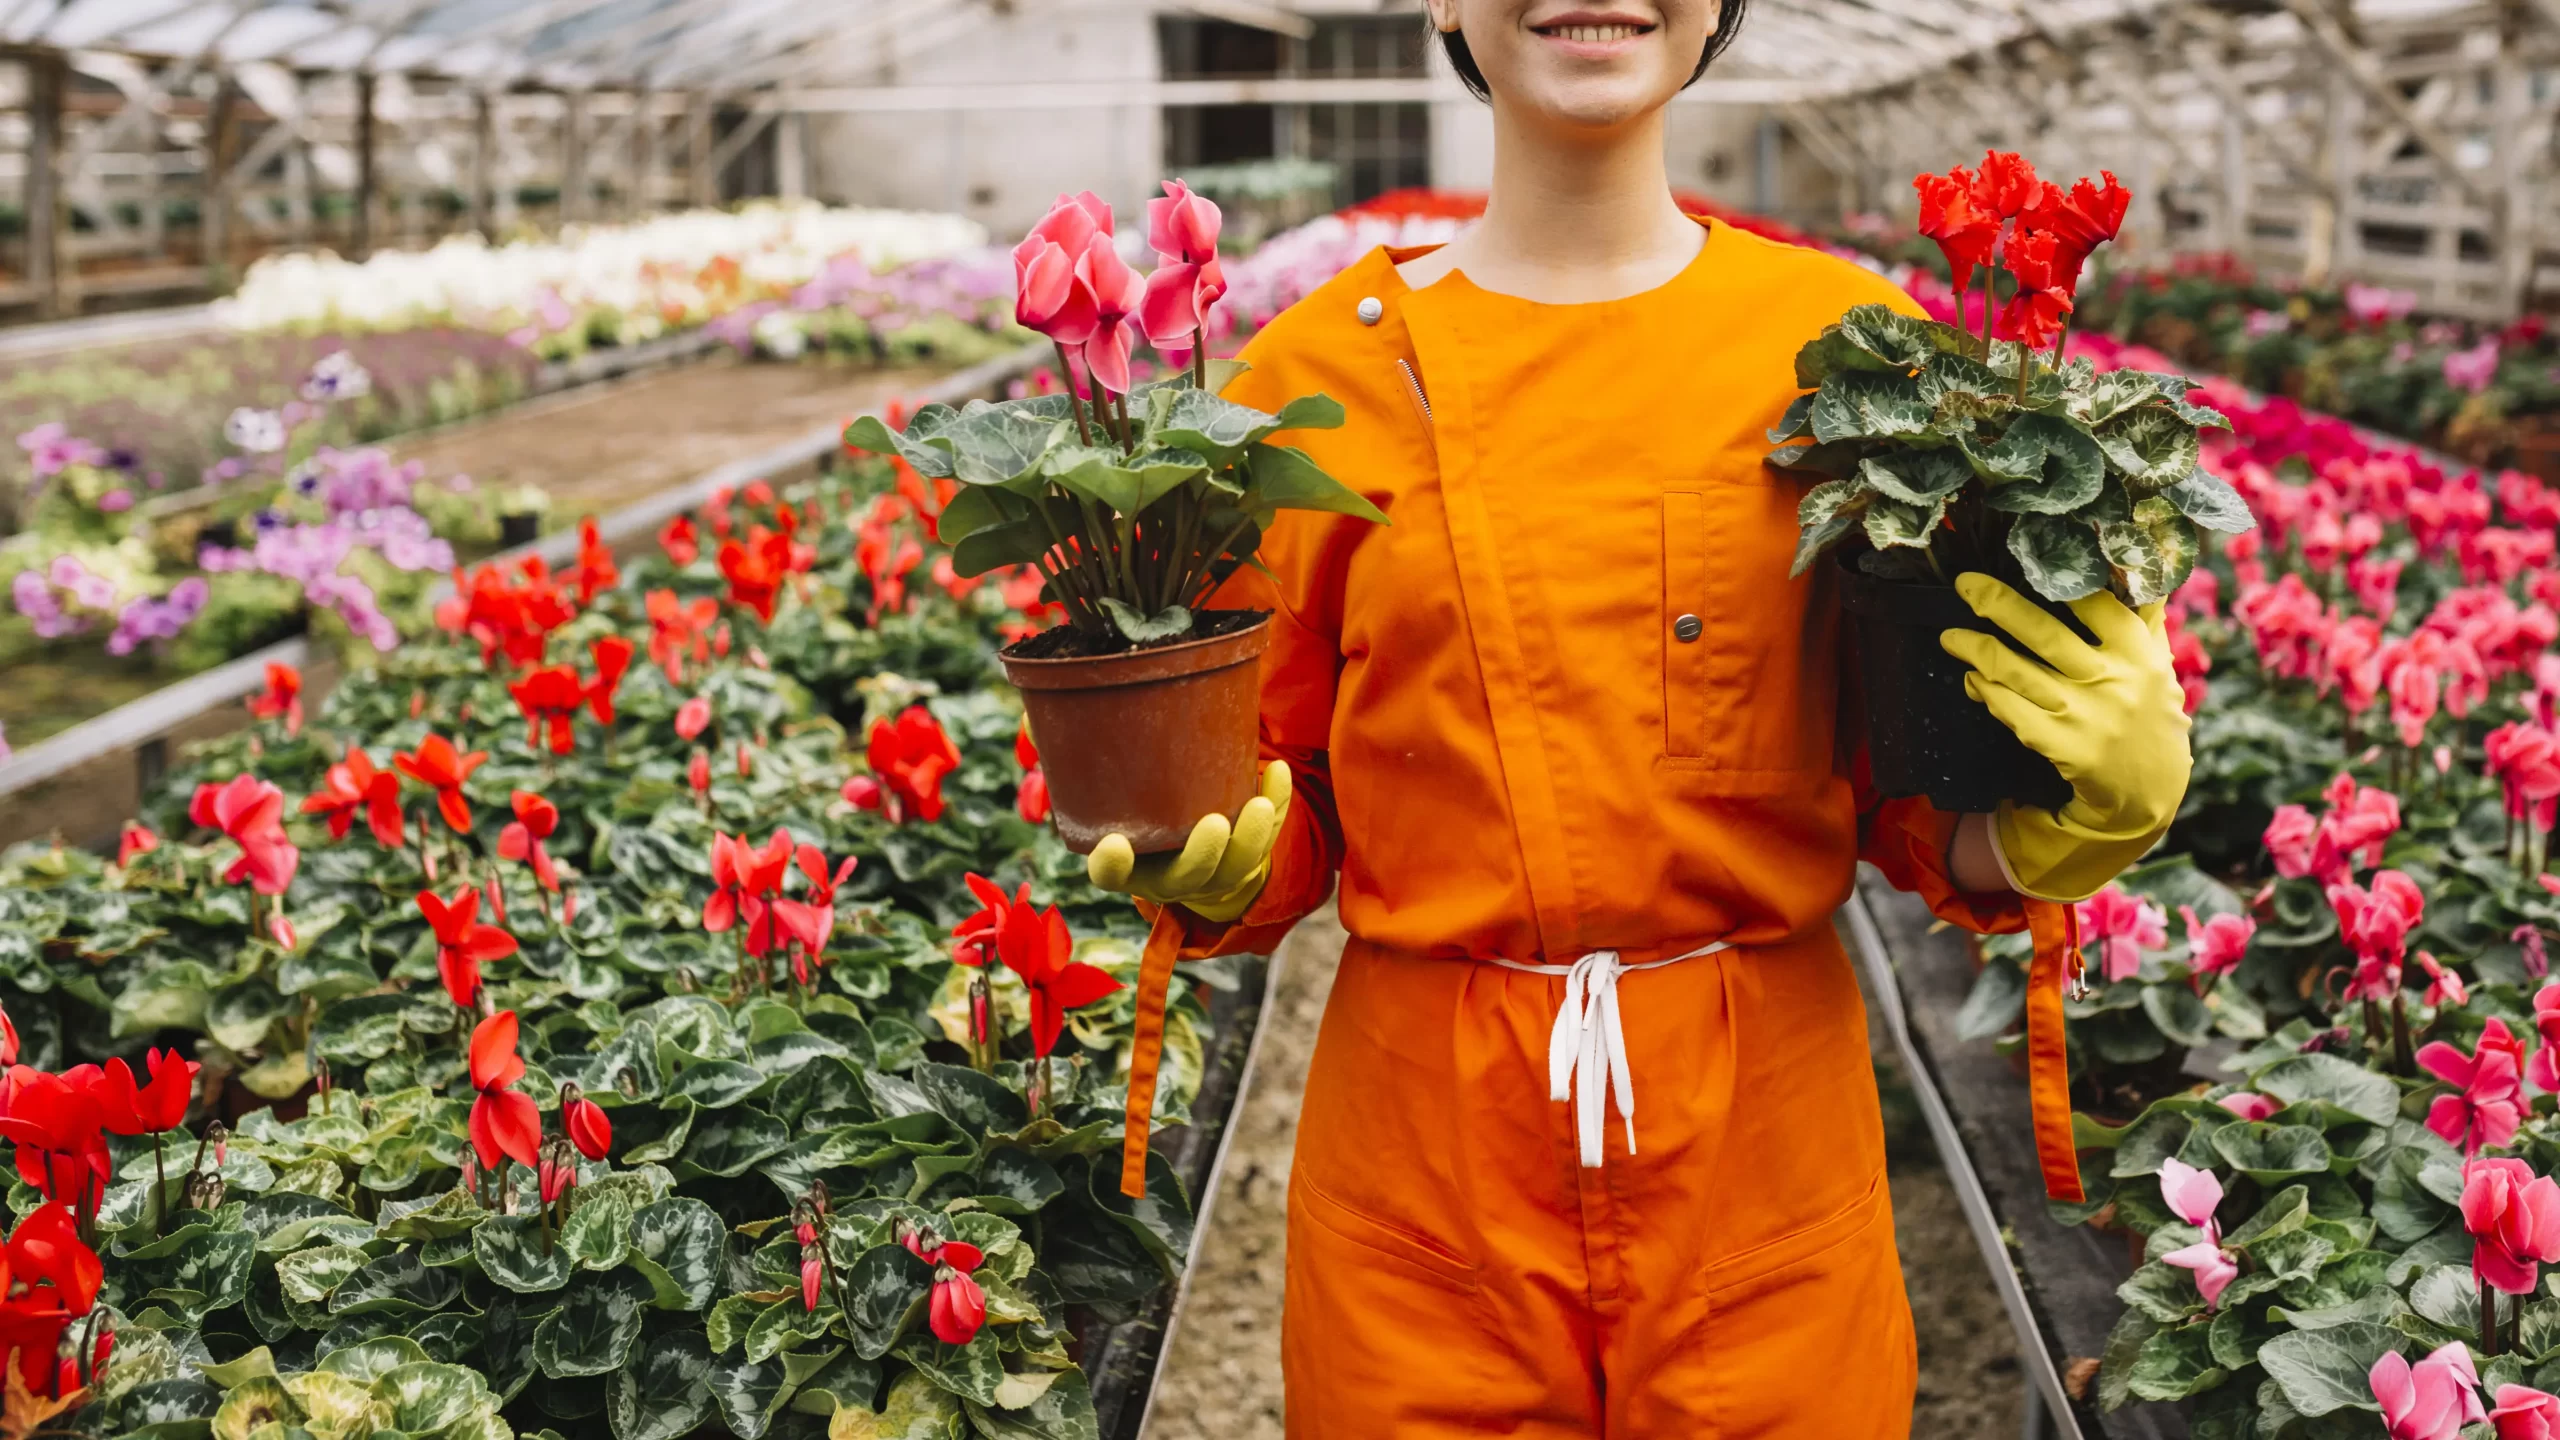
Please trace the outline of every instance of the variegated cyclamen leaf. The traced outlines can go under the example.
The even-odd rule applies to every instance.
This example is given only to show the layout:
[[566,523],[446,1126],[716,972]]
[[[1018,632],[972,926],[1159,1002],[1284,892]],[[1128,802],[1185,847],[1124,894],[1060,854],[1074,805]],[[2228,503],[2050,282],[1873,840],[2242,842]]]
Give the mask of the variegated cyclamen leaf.
[[1809,430],[1810,414],[1815,398],[1813,393],[1798,396],[1789,404],[1778,425],[1765,432],[1768,442],[1773,445],[1780,445],[1807,434]]
[[2115,370],[2094,375],[2085,388],[2074,388],[2068,392],[2068,411],[2073,418],[2092,426],[2099,426],[2130,410],[2150,404],[2161,397],[2160,376],[2148,371]]
[[1763,463],[1774,468],[1812,472],[1843,479],[1851,474],[1868,448],[1864,442],[1852,440],[1837,442],[1782,446],[1767,453]]
[[1810,414],[1811,432],[1816,441],[1826,443],[1849,439],[1890,439],[1919,436],[1928,431],[1933,417],[1931,407],[1920,398],[1916,381],[1898,374],[1852,372],[1833,376],[1822,385]]
[[2065,515],[2096,500],[2107,477],[2104,458],[2094,440],[2064,418],[2032,412],[2016,417],[2001,441],[2003,459],[2012,462],[2030,452],[2041,452],[2035,474],[2013,483],[1992,485],[1984,501],[1992,509],[2021,514]]
[[2160,494],[2189,518],[2205,528],[2228,534],[2244,533],[2256,527],[2256,520],[2246,503],[2228,483],[2199,464],[2183,479],[2167,487]]
[[2195,565],[2199,547],[2194,525],[2167,500],[2155,496],[2136,503],[2132,523],[2102,526],[2098,533],[2102,553],[2117,572],[2120,590],[2129,604],[2142,605],[2165,599],[2182,585]]
[[1946,505],[1943,497],[1924,505],[1913,505],[1879,495],[1865,508],[1862,518],[1865,533],[1870,543],[1879,551],[1897,547],[1927,548],[1944,518]]
[[1844,535],[1857,521],[1869,493],[1864,487],[1851,480],[1831,480],[1815,486],[1806,493],[1799,505],[1800,539],[1790,571],[1790,578],[1803,575],[1817,556]]
[[934,429],[958,415],[949,405],[935,404],[924,407],[912,421],[906,434],[893,431],[877,416],[865,415],[852,422],[845,431],[844,442],[849,446],[874,453],[898,455],[928,478],[950,478],[953,474],[951,453],[946,449],[925,442],[933,430],[926,427],[927,412],[936,412]]
[[[715,1412],[715,1399],[709,1377],[714,1363],[701,1332],[679,1328],[656,1336],[625,1366],[612,1372],[606,1383],[606,1415],[615,1440],[678,1440],[705,1424]],[[754,1440],[747,1430],[739,1429],[738,1435]]]
[[1905,504],[1925,507],[1954,493],[1974,477],[1967,461],[1953,450],[1901,450],[1863,460],[1858,476],[1880,494]]
[[[1917,378],[1918,394],[1935,410],[1944,409],[1951,398],[2012,403],[2014,381],[2005,380],[1985,365],[1968,354],[1947,353],[1935,356]],[[1965,406],[1969,412],[1983,407]]]
[[2067,517],[2023,513],[2013,521],[2007,545],[2032,589],[2049,600],[2066,601],[2094,594],[2108,586],[2110,572],[2091,526]]
[[2136,493],[2146,495],[2180,479],[2196,467],[2200,448],[2195,429],[2164,408],[2146,407],[2117,418],[2096,430],[2096,442],[2109,462],[2126,477]]
[[1048,452],[1073,433],[1072,421],[1054,421],[998,406],[965,411],[929,443],[950,453],[949,476],[971,485],[1016,486],[1033,479]]
[[709,1305],[717,1290],[722,1247],[726,1231],[717,1214],[704,1200],[671,1196],[640,1207],[630,1218],[631,1262],[634,1269],[652,1283],[658,1308],[698,1311]]
[[493,1215],[470,1234],[470,1241],[481,1270],[492,1281],[518,1294],[536,1294],[560,1290],[573,1277],[576,1267],[572,1256],[557,1243],[557,1237],[546,1234],[541,1217],[530,1215]]

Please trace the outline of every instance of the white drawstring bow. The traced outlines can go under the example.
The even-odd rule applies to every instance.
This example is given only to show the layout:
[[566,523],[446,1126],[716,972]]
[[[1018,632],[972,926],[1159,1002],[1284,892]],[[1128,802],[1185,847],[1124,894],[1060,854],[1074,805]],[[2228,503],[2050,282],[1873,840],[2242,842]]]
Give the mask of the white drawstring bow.
[[1626,1130],[1629,1154],[1636,1153],[1632,1078],[1617,1000],[1618,978],[1632,971],[1655,969],[1729,948],[1728,942],[1718,941],[1676,956],[1635,965],[1624,964],[1615,950],[1593,951],[1569,965],[1524,963],[1495,957],[1495,964],[1522,972],[1566,977],[1565,992],[1551,1031],[1549,1053],[1550,1099],[1573,1103],[1581,1166],[1594,1169],[1602,1167],[1606,1095],[1613,1093]]

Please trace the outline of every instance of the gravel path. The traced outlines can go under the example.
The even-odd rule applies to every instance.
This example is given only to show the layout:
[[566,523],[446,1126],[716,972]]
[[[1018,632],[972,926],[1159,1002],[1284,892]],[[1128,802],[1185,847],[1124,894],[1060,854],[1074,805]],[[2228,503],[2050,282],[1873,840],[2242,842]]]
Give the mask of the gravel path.
[[[1190,1289],[1162,1369],[1144,1440],[1279,1440],[1284,1431],[1278,1342],[1287,1192],[1297,1106],[1343,937],[1329,910],[1300,925],[1275,958],[1278,975],[1251,1089],[1243,1100],[1211,1222],[1196,1244]],[[2019,1424],[2019,1372],[2013,1337],[1950,1187],[1901,1083],[1888,1041],[1873,1036],[1889,1134],[1896,1230],[1919,1337],[1920,1380],[1911,1433],[1929,1438],[2015,1435]]]

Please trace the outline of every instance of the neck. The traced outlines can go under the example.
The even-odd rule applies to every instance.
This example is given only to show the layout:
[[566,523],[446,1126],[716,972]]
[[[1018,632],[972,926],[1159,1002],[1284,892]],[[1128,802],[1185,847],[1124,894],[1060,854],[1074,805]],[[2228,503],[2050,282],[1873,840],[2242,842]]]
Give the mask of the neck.
[[1521,114],[1497,100],[1493,106],[1496,134],[1493,182],[1485,214],[1476,231],[1478,253],[1488,260],[1554,272],[1602,275],[1654,267],[1669,254],[1684,259],[1696,249],[1697,232],[1672,199],[1664,159],[1664,115],[1659,108],[1624,125],[1600,130],[1575,130]]

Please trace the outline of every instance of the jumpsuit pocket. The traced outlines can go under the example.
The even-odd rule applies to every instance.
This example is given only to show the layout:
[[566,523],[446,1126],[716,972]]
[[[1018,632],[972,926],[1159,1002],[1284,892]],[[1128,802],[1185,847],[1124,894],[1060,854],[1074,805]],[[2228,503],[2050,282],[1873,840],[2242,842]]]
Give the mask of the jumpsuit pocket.
[[[1906,1434],[1916,1382],[1916,1346],[1892,1227],[1889,1195],[1881,1172],[1869,1193],[1827,1218],[1708,1267],[1704,1349],[1720,1358],[1709,1405],[1717,1434],[1787,1437],[1880,1436]],[[1800,1392],[1769,1377],[1810,1375],[1831,1376],[1819,1412],[1807,1410]]]
[[1328,1239],[1368,1252],[1373,1263],[1380,1260],[1414,1271],[1442,1285],[1473,1292],[1479,1283],[1476,1268],[1434,1240],[1368,1215],[1334,1198],[1312,1181],[1301,1176],[1293,1184],[1292,1218],[1303,1217],[1309,1225],[1325,1231]]
[[1701,612],[1709,586],[1705,528],[1707,523],[1706,496],[1697,492],[1666,492],[1662,498],[1663,573],[1662,628],[1666,756],[1696,759],[1707,755],[1708,729],[1706,707],[1711,676],[1709,641],[1702,637],[1706,618]]

